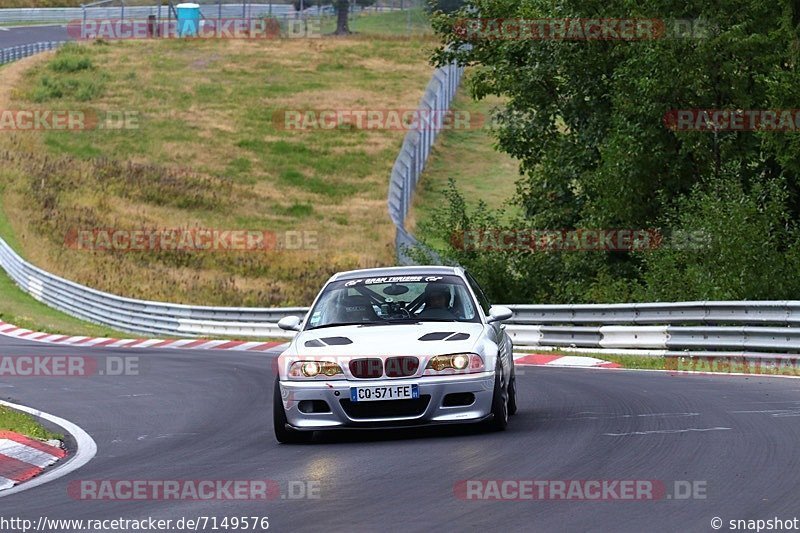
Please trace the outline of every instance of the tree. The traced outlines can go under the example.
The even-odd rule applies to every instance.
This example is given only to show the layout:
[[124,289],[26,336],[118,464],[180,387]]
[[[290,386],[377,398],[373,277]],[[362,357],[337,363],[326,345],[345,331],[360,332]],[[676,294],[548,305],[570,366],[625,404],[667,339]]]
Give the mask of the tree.
[[[351,3],[350,0],[293,0],[294,9],[298,11],[316,6],[323,6],[332,5],[336,13],[337,25],[335,35],[349,35],[351,32],[349,28],[349,12]],[[355,0],[355,5],[362,7],[372,6],[376,0]]]
[[349,12],[349,4],[348,0],[334,0],[334,6],[336,10],[337,18],[337,28],[334,35],[347,35],[351,33],[349,26],[349,20],[348,16]]
[[[798,9],[791,1],[717,0],[468,0],[463,8],[451,14],[437,14],[432,23],[445,44],[432,57],[439,65],[455,60],[472,67],[468,85],[475,99],[498,94],[508,101],[495,122],[498,147],[519,160],[524,177],[519,181],[516,201],[526,214],[514,225],[537,229],[607,228],[661,228],[667,233],[688,222],[673,215],[680,206],[692,206],[699,214],[698,200],[713,198],[722,178],[759,212],[771,218],[756,225],[779,233],[759,244],[776,253],[791,250],[792,225],[800,219],[800,141],[796,133],[761,131],[674,131],[664,125],[673,109],[730,109],[763,110],[800,108]],[[714,288],[714,255],[680,249],[658,261],[645,261],[641,254],[612,252],[513,255],[513,260],[496,261],[498,278],[529,275],[528,284],[550,288],[548,300],[564,302],[645,297],[647,285],[662,279],[670,261],[688,261],[709,278],[707,296],[730,294],[730,286]],[[465,20],[478,19],[658,19],[664,32],[642,40],[503,39],[496,25],[466,26]],[[759,283],[764,296],[781,293],[784,283]],[[486,260],[449,250],[463,265]],[[776,187],[786,192],[769,200],[758,192]],[[736,262],[739,277],[747,276],[753,262]],[[722,232],[724,225],[708,225],[710,231]],[[679,283],[681,271],[673,269],[670,275]],[[720,208],[717,213],[737,214]]]

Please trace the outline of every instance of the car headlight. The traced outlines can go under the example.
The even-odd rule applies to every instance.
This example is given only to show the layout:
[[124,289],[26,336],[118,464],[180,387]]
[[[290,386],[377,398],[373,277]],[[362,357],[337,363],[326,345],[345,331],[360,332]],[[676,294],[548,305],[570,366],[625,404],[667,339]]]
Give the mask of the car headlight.
[[343,371],[339,364],[329,361],[295,361],[290,366],[288,373],[288,378],[297,378],[301,379],[308,378],[333,378],[337,376],[343,376]]
[[426,367],[425,375],[437,375],[447,373],[471,373],[485,371],[484,361],[480,355],[473,353],[458,353],[452,354],[436,356],[430,359]]

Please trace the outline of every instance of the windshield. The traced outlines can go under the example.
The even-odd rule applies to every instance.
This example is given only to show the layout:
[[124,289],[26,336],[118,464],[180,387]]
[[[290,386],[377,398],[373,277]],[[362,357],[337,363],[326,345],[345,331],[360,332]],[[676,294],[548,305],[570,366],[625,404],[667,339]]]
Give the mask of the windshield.
[[370,278],[336,281],[326,287],[311,312],[307,329],[357,324],[362,325],[373,325],[427,322],[480,322],[473,299],[462,279],[457,276],[426,276],[422,275]]

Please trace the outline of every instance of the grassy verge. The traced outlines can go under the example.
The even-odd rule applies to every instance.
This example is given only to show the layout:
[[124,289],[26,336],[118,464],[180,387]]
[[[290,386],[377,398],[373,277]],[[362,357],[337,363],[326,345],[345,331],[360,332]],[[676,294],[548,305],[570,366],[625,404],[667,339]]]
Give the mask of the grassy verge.
[[[84,335],[84,336],[124,338],[131,336],[106,327],[93,324],[70,316],[47,306],[22,291],[4,271],[0,270],[0,320],[20,327],[57,334]],[[11,229],[4,212],[0,209],[0,233],[13,248],[19,249],[19,243]],[[0,193],[3,191],[0,185]]]
[[[305,304],[321,280],[343,263],[329,265],[320,273],[317,262],[329,263],[331,249],[363,250],[365,238],[374,248],[346,259],[345,266],[370,266],[391,262],[391,233],[384,210],[386,177],[402,138],[403,132],[338,132],[326,138],[318,132],[280,132],[269,128],[269,111],[289,100],[293,106],[317,108],[339,94],[348,94],[343,107],[414,108],[432,69],[424,62],[431,45],[430,28],[422,11],[401,13],[365,14],[351,21],[354,37],[290,43],[288,48],[250,49],[240,43],[188,46],[184,43],[159,43],[144,50],[136,43],[66,51],[47,63],[40,62],[20,79],[12,67],[0,89],[0,102],[26,108],[135,111],[143,119],[139,131],[62,132],[10,135],[0,140],[0,147],[19,151],[29,163],[0,166],[0,235],[27,259],[55,273],[120,294],[120,278],[146,290],[132,296],[159,297],[145,289],[172,267],[179,266],[163,283],[162,299],[205,304],[242,305]],[[95,156],[109,156],[131,164],[150,163],[169,173],[176,166],[210,180],[205,191],[192,191],[197,182],[190,179],[187,194],[193,200],[216,189],[251,200],[246,207],[259,214],[231,211],[231,202],[197,218],[190,208],[170,211],[159,196],[163,190],[148,194],[155,205],[139,205],[124,194],[108,203],[96,194],[107,192],[100,183],[82,183],[85,187],[57,199],[86,214],[87,202],[118,223],[134,210],[159,211],[147,220],[154,223],[162,218],[206,226],[233,219],[232,226],[254,228],[254,221],[277,228],[294,228],[304,224],[332,226],[330,233],[338,236],[330,247],[312,254],[266,257],[271,264],[283,263],[276,274],[248,257],[227,258],[222,268],[180,264],[143,258],[70,255],[57,228],[66,220],[44,222],[60,210],[51,210],[41,218],[36,205],[20,206],[37,193],[26,167],[56,156],[79,174]],[[22,292],[6,275],[0,272],[0,319],[22,327],[51,333],[111,337],[132,336],[77,319],[50,308]],[[354,198],[355,202],[342,206],[342,197],[352,196],[356,186],[377,191],[371,198]],[[279,289],[287,277],[311,288],[305,295]],[[201,164],[217,156],[224,166],[211,169]],[[377,167],[374,180],[363,179],[370,165]],[[337,170],[354,184],[337,183]],[[230,263],[245,267],[231,276]],[[193,78],[200,78],[201,86],[192,91]],[[366,35],[378,36],[372,43],[363,42]],[[350,222],[368,216],[368,223]],[[230,78],[225,84],[215,74]],[[189,157],[178,157],[185,147]],[[268,175],[257,173],[272,166]],[[222,146],[208,149],[224,138]],[[260,105],[268,109],[250,113]]]
[[[415,108],[433,69],[426,63],[430,40],[353,37],[274,41],[147,41],[64,47],[48,61],[35,64],[14,87],[12,106],[39,109],[80,109],[103,116],[120,110],[138,118],[136,130],[99,129],[82,131],[25,132],[0,138],[0,183],[4,184],[2,207],[10,221],[10,233],[19,237],[19,252],[34,264],[80,283],[125,296],[203,305],[271,306],[308,304],[322,282],[334,271],[393,263],[392,230],[385,207],[389,171],[402,141],[404,131],[354,128],[291,130],[274,118],[284,110]],[[187,253],[183,252],[91,253],[64,246],[69,229],[207,228],[272,231],[279,240],[289,232],[312,233],[316,242],[302,250],[275,249],[268,252]]]
[[58,439],[63,439],[62,435],[50,431],[46,429],[41,425],[31,416],[26,413],[22,413],[8,408],[4,406],[0,406],[0,430],[5,430],[12,431],[34,438],[43,440]]
[[[454,129],[443,132],[437,140],[419,184],[409,220],[409,227],[414,228],[429,223],[434,212],[444,205],[446,189],[451,178],[470,205],[474,206],[479,200],[483,200],[490,208],[505,209],[506,216],[513,216],[519,210],[508,203],[516,190],[516,182],[519,178],[519,166],[516,160],[494,148],[494,140],[487,127],[492,110],[502,105],[502,101],[496,98],[488,98],[481,101],[472,100],[462,87],[453,104],[453,110],[468,112],[472,123],[485,125],[471,129]],[[431,240],[434,245],[445,244]]]
[[354,18],[351,24],[351,31],[359,33],[386,36],[402,36],[429,35],[433,34],[426,12],[422,9],[411,9],[403,11],[380,13],[373,13],[365,12]]

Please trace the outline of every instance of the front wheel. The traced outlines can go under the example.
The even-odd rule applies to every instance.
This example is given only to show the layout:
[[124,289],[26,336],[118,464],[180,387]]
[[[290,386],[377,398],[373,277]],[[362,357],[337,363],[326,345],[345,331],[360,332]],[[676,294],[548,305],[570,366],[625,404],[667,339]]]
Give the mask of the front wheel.
[[508,391],[501,366],[498,361],[494,386],[492,409],[493,418],[487,422],[487,428],[491,431],[502,431],[506,429],[508,424],[509,411],[508,400]]
[[508,414],[511,416],[515,415],[517,411],[517,397],[516,380],[515,375],[513,372],[509,381],[508,390]]
[[280,390],[280,384],[278,379],[276,379],[274,388],[273,403],[273,419],[274,431],[276,439],[279,443],[290,444],[297,444],[310,442],[313,437],[313,431],[303,432],[286,427],[287,421]]

